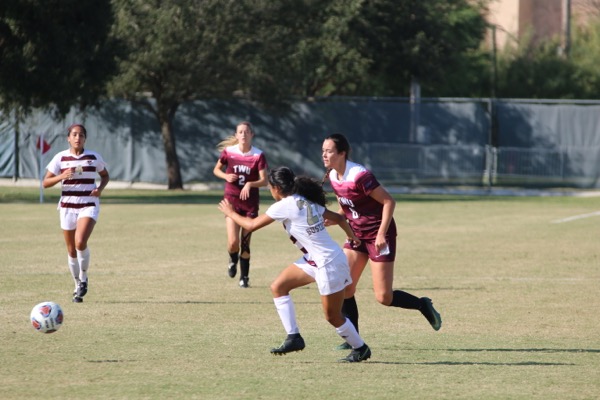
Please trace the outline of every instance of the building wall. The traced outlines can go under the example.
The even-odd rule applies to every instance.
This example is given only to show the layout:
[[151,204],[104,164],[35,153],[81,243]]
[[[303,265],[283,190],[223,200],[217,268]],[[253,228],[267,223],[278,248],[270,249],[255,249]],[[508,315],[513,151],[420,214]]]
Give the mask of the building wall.
[[496,25],[496,44],[499,49],[503,49],[507,46],[516,46],[520,41],[530,37],[535,44],[544,39],[561,35],[562,29],[562,4],[563,0],[495,0],[490,4],[489,23]]
[[[489,5],[488,21],[496,27],[496,47],[501,50],[507,46],[516,46],[520,41],[531,37],[533,43],[538,43],[542,40],[563,35],[563,8],[567,1],[563,0],[492,0]],[[600,0],[570,0],[571,10],[571,23],[579,25],[587,23],[590,19],[600,17]],[[491,43],[490,37],[487,43]]]

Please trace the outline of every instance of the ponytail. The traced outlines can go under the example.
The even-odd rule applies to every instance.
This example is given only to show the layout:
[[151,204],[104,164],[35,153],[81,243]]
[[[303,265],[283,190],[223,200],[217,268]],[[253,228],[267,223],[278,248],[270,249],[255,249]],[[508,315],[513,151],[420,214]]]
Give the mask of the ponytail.
[[327,169],[321,181],[321,185],[322,187],[329,178],[329,175],[333,168],[327,168]]
[[238,143],[238,139],[233,135],[232,135],[223,140],[217,145],[217,149],[220,151],[224,150],[227,147],[232,146]]

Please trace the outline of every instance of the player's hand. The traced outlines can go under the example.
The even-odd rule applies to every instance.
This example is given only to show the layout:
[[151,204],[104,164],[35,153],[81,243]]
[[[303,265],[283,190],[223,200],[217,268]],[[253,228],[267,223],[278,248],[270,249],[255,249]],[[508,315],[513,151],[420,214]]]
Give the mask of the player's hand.
[[250,186],[249,184],[245,184],[240,193],[240,199],[245,201],[246,200],[250,197]]
[[233,208],[231,204],[227,199],[224,199],[220,201],[218,205],[218,209],[224,214],[227,216],[231,213],[233,212]]
[[355,248],[361,245],[361,240],[354,236],[355,237],[349,238],[347,238],[347,242],[354,248]]
[[337,225],[338,224],[334,222],[329,219],[325,218],[324,221],[324,226],[328,227],[329,226]]
[[75,173],[75,168],[67,168],[61,175],[61,180],[68,180],[72,179]]
[[226,174],[225,178],[227,182],[232,183],[236,182],[238,179],[238,175],[236,174]]
[[376,238],[375,243],[374,242],[375,246],[377,252],[380,253],[384,253],[387,251],[389,252],[388,248],[388,244],[385,238],[386,237],[382,235],[378,235]]

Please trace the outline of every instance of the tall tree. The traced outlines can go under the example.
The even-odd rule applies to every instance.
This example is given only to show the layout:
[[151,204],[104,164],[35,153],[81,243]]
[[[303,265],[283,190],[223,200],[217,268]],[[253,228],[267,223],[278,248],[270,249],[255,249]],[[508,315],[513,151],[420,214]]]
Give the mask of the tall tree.
[[298,43],[316,23],[306,20],[307,13],[328,1],[304,0],[286,0],[274,2],[269,0],[112,0],[117,14],[113,34],[124,42],[127,49],[126,56],[119,59],[120,73],[110,84],[111,93],[142,105],[154,114],[159,124],[165,152],[169,190],[183,187],[173,128],[173,120],[180,104],[197,99],[231,98],[238,96],[264,103],[277,104],[289,98],[295,88],[296,70],[290,67],[290,55],[294,53]]
[[[472,52],[478,49],[487,29],[487,25],[484,16],[484,1],[454,0],[408,0],[404,1],[388,0],[364,0],[359,15],[352,24],[352,32],[366,40],[365,55],[372,61],[369,73],[369,80],[363,87],[362,94],[393,96],[406,95],[412,79],[417,79],[426,87],[435,91],[435,85],[444,85],[457,69],[465,66],[465,57],[472,57]],[[480,62],[474,58],[475,63]]]
[[249,10],[245,2],[214,0],[112,0],[117,14],[113,32],[115,36],[124,42],[127,50],[126,56],[119,58],[120,74],[110,83],[110,93],[142,105],[152,112],[158,121],[165,153],[169,189],[181,189],[183,185],[173,129],[173,120],[179,106],[184,102],[196,99],[232,97],[234,92],[240,86],[239,65],[231,56],[235,51],[235,46],[242,46],[244,42],[237,29],[236,18],[243,18]]
[[95,103],[98,98],[105,93],[106,82],[115,70],[113,53],[116,44],[110,39],[110,30],[112,23],[112,11],[110,0],[100,0],[92,2],[84,2],[76,0],[14,0],[0,2],[0,108],[6,111],[16,108],[26,112],[34,107],[52,107],[61,115],[66,114],[71,107],[77,104],[84,106]]

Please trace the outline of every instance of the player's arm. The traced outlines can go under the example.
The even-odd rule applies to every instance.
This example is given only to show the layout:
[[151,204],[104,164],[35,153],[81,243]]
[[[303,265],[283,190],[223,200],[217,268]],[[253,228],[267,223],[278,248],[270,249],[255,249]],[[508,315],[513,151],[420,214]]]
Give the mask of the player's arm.
[[250,189],[254,187],[259,188],[257,187],[267,186],[268,182],[266,171],[266,169],[261,169],[263,170],[259,170],[259,179],[255,181],[250,181],[246,182],[240,193],[240,199],[245,200],[249,198],[250,194]]
[[68,168],[59,175],[56,175],[50,171],[47,172],[43,180],[42,184],[44,188],[48,188],[54,186],[63,180],[68,179],[73,176],[74,168]]
[[101,180],[100,181],[100,185],[90,193],[92,195],[90,196],[100,197],[102,192],[107,185],[110,179],[109,174],[106,168],[104,170],[97,172],[100,176]]
[[[325,218],[324,225],[327,226],[335,225],[336,223],[336,222],[328,218]],[[342,208],[340,207],[336,214],[339,214],[345,221],[345,214]],[[338,200],[338,205],[339,203],[339,197],[335,196]]]
[[333,212],[325,208],[323,215],[326,221],[330,221],[333,224],[339,225],[341,229],[343,229],[347,236],[348,241],[350,241],[356,246],[360,245],[361,241],[357,238],[346,220],[345,216],[338,214],[340,213]]
[[224,165],[219,159],[216,164],[213,170],[213,174],[219,178],[231,183],[231,182],[235,182],[238,178],[239,177],[235,174],[226,174],[223,170]]
[[267,186],[268,182],[267,174],[266,169],[261,169],[263,170],[259,170],[259,179],[255,181],[247,182],[248,187],[255,187],[257,188]]
[[391,196],[382,186],[379,186],[371,192],[369,196],[375,200],[383,205],[382,214],[382,220],[376,238],[375,245],[378,251],[386,245],[385,236],[390,225],[393,215],[395,208],[396,202]]
[[260,215],[256,218],[250,218],[242,216],[235,212],[231,204],[227,199],[222,199],[217,208],[226,216],[230,218],[243,228],[249,231],[253,231],[257,230],[274,222],[272,218],[265,214]]

